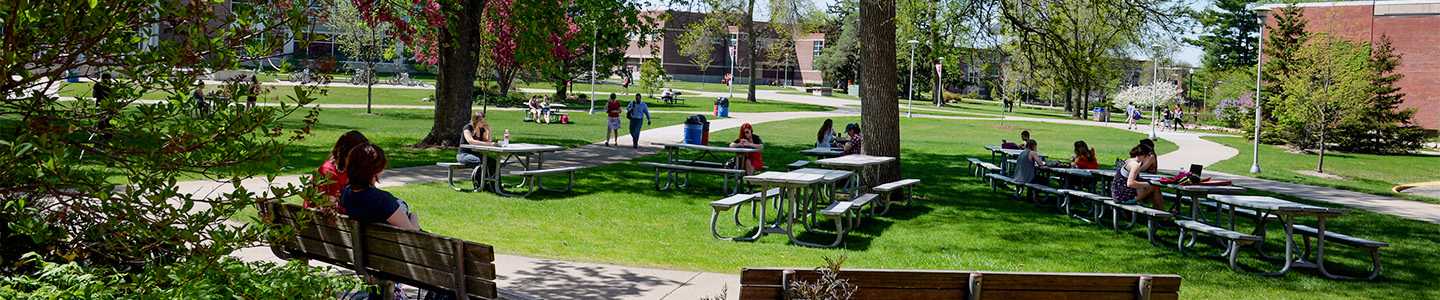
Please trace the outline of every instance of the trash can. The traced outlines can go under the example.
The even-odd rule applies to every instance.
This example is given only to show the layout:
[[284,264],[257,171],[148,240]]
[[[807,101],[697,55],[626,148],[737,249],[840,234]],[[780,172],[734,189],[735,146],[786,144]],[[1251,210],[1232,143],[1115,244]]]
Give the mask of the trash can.
[[703,115],[690,115],[684,122],[684,137],[682,142],[687,144],[704,145],[704,136],[706,123],[708,123]]
[[67,71],[65,75],[66,77],[65,81],[71,83],[78,83],[79,81],[79,75],[77,71],[75,70],[69,70],[71,71]]
[[728,118],[729,102],[728,98],[720,97],[715,101],[716,111],[715,115],[720,117],[724,117]]

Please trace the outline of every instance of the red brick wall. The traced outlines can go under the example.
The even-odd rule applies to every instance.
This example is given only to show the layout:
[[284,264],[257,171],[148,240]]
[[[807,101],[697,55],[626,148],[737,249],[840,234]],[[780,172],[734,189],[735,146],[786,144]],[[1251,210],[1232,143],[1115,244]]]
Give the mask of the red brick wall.
[[[1378,43],[1383,34],[1389,37],[1396,52],[1403,56],[1396,72],[1406,75],[1397,84],[1405,95],[1401,109],[1415,108],[1418,112],[1413,120],[1416,124],[1430,130],[1440,129],[1440,14],[1387,15],[1375,16],[1375,8],[1370,5],[1330,6],[1315,5],[1304,8],[1308,31],[1326,31],[1354,40]],[[1267,18],[1268,26],[1275,26],[1274,18]]]

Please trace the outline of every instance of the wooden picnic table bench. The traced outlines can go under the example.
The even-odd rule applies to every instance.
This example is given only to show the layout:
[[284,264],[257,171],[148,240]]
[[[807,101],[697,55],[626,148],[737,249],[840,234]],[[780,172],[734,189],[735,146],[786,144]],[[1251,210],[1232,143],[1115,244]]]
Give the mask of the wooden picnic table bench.
[[[260,204],[260,215],[267,223],[295,229],[297,234],[271,242],[272,251],[279,257],[311,259],[354,270],[359,275],[412,285],[433,292],[441,292],[459,299],[496,299],[497,295],[494,251],[492,246],[420,231],[413,231],[385,224],[359,222],[344,216],[286,203],[269,202]],[[394,284],[382,284],[380,295],[392,295]]]
[[[1372,280],[1378,276],[1381,270],[1379,248],[1386,247],[1390,247],[1389,243],[1373,241],[1329,231],[1325,231],[1324,236],[1325,240],[1357,248],[1371,252],[1372,260],[1372,266],[1370,274],[1362,279],[1366,280]],[[1293,233],[1301,235],[1305,245],[1302,256],[1308,260],[1311,256],[1311,238],[1319,238],[1320,233],[1316,228],[1298,224],[1293,226]],[[1320,267],[1324,275],[1334,278],[1349,279],[1361,279],[1357,277],[1338,276],[1329,273],[1323,267],[1323,260],[1315,260]]]
[[[856,287],[852,298],[880,300],[941,299],[1122,299],[1178,299],[1182,278],[1177,275],[1016,272],[932,270],[844,269],[840,269],[837,277]],[[815,283],[823,276],[812,268],[742,267],[740,300],[784,299],[794,283],[800,282]]]
[[[571,166],[573,167],[566,167],[545,169],[525,170],[510,171],[511,176],[519,176],[525,178],[524,182],[529,190],[521,197],[527,197],[538,189],[553,192],[566,192],[572,189],[574,184],[574,176],[575,172],[584,168]],[[565,173],[569,175],[569,179],[566,188],[562,189],[554,189],[546,188],[540,178],[546,175],[560,174]]]
[[[749,163],[747,154],[762,151],[758,149],[746,148],[722,147],[681,143],[657,142],[651,144],[663,146],[668,153],[666,162],[643,162],[642,165],[650,166],[655,168],[655,182],[657,190],[669,190],[682,172],[686,179],[676,187],[687,187],[690,180],[689,173],[697,173],[717,175],[722,176],[722,187],[728,195],[738,194],[743,187],[744,165]],[[700,154],[688,159],[681,159],[680,154],[681,149],[698,150]],[[724,160],[718,154],[730,154],[735,164],[730,166],[717,160]],[[662,171],[668,174],[663,184],[660,175]],[[718,161],[701,160],[707,157]]]

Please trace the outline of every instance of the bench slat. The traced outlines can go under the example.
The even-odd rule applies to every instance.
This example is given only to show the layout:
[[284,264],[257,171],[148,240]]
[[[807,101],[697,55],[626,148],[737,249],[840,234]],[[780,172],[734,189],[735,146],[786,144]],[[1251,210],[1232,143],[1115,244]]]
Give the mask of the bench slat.
[[[1138,284],[1140,274],[1065,273],[1021,272],[1001,272],[983,271],[984,280],[982,294],[987,296],[990,290],[1039,290],[1062,291],[1122,292],[1133,292]],[[841,269],[840,277],[863,289],[966,289],[970,271],[940,270]],[[782,273],[786,268],[743,268],[741,283],[746,289],[752,286],[779,286]],[[1157,294],[1164,293],[1174,293],[1180,290],[1181,277],[1177,275],[1145,275],[1152,277],[1152,292]],[[821,276],[811,268],[789,268],[796,271],[791,278],[814,282]]]
[[878,195],[876,194],[865,194],[855,198],[851,200],[853,206],[862,207],[877,199]]
[[1115,204],[1111,205],[1131,212],[1144,214],[1157,219],[1167,219],[1173,217],[1173,214],[1168,212],[1134,204]]
[[756,194],[736,194],[723,199],[710,202],[709,205],[717,209],[721,208],[728,209],[743,203],[755,200],[759,196]]
[[829,217],[839,216],[843,215],[849,211],[853,206],[853,202],[849,201],[838,201],[833,203],[824,209],[819,212],[821,215]]
[[[1368,248],[1373,248],[1390,247],[1389,243],[1373,241],[1342,234],[1327,230],[1325,234],[1326,240],[1337,242],[1355,247]],[[1294,233],[1313,237],[1318,235],[1318,229],[1304,225],[1294,224]]]
[[1179,226],[1195,231],[1204,233],[1230,240],[1243,241],[1263,241],[1262,237],[1242,233],[1206,224],[1202,222],[1190,220],[1178,220],[1174,222]]
[[723,174],[733,174],[737,175],[745,172],[744,170],[701,167],[680,165],[660,163],[650,162],[643,162],[640,164],[658,168],[678,170],[692,172]]
[[560,167],[562,168],[557,168],[534,170],[523,170],[511,171],[511,175],[518,176],[524,176],[547,175],[552,174],[574,172],[583,168],[579,167]]
[[1062,192],[1056,189],[1042,184],[1034,183],[1026,183],[1025,185],[1033,190],[1035,190],[1046,193],[1056,195],[1062,195]]
[[880,185],[873,188],[876,191],[884,192],[888,192],[895,189],[915,184],[921,181],[918,179],[904,179]]

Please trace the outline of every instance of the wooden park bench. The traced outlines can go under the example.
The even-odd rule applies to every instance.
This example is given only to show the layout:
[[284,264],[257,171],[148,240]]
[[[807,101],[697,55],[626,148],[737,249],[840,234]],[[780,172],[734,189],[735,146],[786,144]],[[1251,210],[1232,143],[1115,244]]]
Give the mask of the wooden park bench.
[[[527,197],[538,189],[553,192],[566,192],[573,188],[574,180],[574,173],[583,168],[579,167],[562,167],[560,168],[530,170],[523,170],[511,171],[510,174],[514,176],[520,176],[525,178],[524,182],[528,189],[524,196]],[[566,189],[554,189],[546,188],[541,181],[541,177],[547,175],[559,174],[568,172],[569,178]]]
[[982,162],[976,165],[978,166],[975,172],[975,176],[980,177],[987,173],[998,173],[1002,170],[1000,167],[988,162]]
[[1210,225],[1199,221],[1191,220],[1175,220],[1175,224],[1179,226],[1179,236],[1177,244],[1181,253],[1186,253],[1186,249],[1190,245],[1193,245],[1193,241],[1188,246],[1185,241],[1186,231],[1193,231],[1192,235],[1198,233],[1202,233],[1214,236],[1231,242],[1227,244],[1228,262],[1233,270],[1241,272],[1236,262],[1237,255],[1240,246],[1263,241],[1262,237],[1238,232]]
[[[1327,230],[1324,235],[1325,240],[1329,242],[1334,242],[1370,251],[1372,258],[1372,266],[1371,273],[1363,280],[1372,280],[1378,276],[1381,270],[1380,261],[1379,248],[1386,247],[1390,247],[1389,243],[1373,241],[1333,232]],[[1292,233],[1303,236],[1305,246],[1303,257],[1310,258],[1311,254],[1310,238],[1316,238],[1319,234],[1317,229],[1309,226],[1294,224]],[[1358,279],[1350,277],[1332,275],[1321,266],[1321,270],[1327,277],[1346,279]]]
[[1030,192],[1027,198],[1037,207],[1041,207],[1045,203],[1050,203],[1052,199],[1058,208],[1061,203],[1061,199],[1065,194],[1060,190],[1043,184],[1035,183],[1023,183]]
[[[689,186],[689,173],[695,173],[710,174],[722,176],[722,186],[728,194],[733,194],[738,192],[742,185],[742,177],[746,171],[739,169],[733,169],[695,165],[686,165],[651,162],[643,162],[640,164],[655,168],[655,185],[658,190],[667,190],[673,185],[677,178],[677,173],[683,173],[685,177],[685,181],[677,186],[682,187]],[[661,172],[668,172],[668,177],[662,185]],[[734,188],[731,187],[733,181]]]
[[[429,291],[445,293],[458,299],[496,299],[497,293],[493,246],[486,245],[419,231],[413,231],[385,224],[363,223],[350,219],[346,216],[326,213],[292,204],[270,202],[260,204],[260,216],[269,223],[296,229],[296,235],[272,242],[272,249],[278,257],[311,259],[354,270],[358,275],[415,286]],[[393,295],[393,284],[381,284],[382,291],[377,295]]]
[[[851,298],[873,300],[905,299],[1098,299],[1178,299],[1182,277],[1176,275],[1015,272],[928,270],[840,269],[837,277],[856,287]],[[812,268],[798,268],[748,267],[742,269],[740,300],[784,299],[794,283],[799,282],[814,284],[823,276]]]

